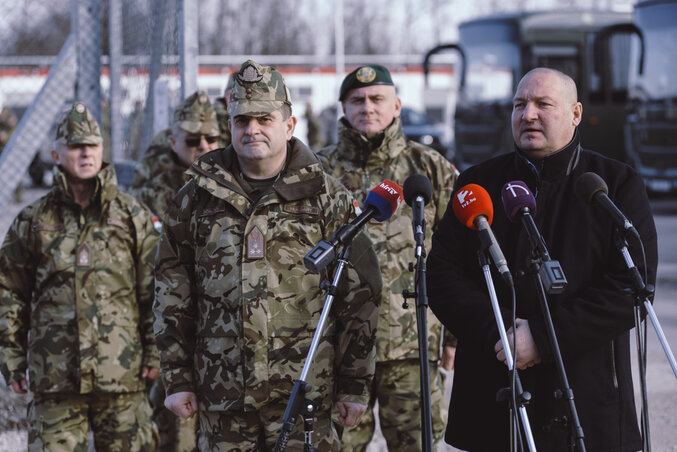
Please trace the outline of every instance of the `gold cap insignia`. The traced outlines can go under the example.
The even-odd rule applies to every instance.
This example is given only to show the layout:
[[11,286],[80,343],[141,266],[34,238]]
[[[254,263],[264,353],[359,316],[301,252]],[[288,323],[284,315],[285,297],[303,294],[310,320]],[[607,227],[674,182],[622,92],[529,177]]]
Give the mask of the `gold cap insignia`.
[[263,75],[259,73],[258,69],[252,65],[248,65],[240,71],[237,75],[237,79],[240,84],[244,86],[245,83],[255,83],[261,81],[263,77]]
[[375,70],[372,67],[366,66],[361,68],[357,71],[356,76],[357,80],[363,83],[368,83],[374,80],[376,76]]
[[77,103],[75,107],[77,113],[83,113],[85,112],[85,108],[84,104],[81,103]]

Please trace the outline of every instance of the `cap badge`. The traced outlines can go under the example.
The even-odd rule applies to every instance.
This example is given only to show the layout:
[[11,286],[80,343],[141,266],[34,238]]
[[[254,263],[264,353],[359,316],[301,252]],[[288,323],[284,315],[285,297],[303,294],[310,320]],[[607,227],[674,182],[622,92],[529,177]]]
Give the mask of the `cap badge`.
[[249,65],[242,69],[237,75],[237,79],[240,84],[244,86],[245,83],[255,83],[261,81],[264,76],[258,72],[257,68],[252,65]]
[[199,97],[199,102],[203,104],[207,102],[207,95],[205,94],[201,94]]
[[83,113],[85,112],[85,108],[84,104],[80,103],[78,103],[77,105],[76,103],[75,109],[77,113]]
[[371,83],[376,77],[376,72],[372,67],[366,66],[361,68],[357,71],[356,76],[357,80],[362,83]]

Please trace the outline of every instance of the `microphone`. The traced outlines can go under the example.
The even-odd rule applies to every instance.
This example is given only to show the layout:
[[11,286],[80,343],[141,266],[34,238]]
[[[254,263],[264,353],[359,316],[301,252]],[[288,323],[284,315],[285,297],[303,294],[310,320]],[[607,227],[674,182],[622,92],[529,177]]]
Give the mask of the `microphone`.
[[351,222],[343,225],[337,230],[330,241],[322,240],[309,251],[304,257],[304,264],[312,273],[318,273],[336,258],[336,249],[339,244],[349,244],[361,227],[373,218],[377,221],[382,222],[388,220],[394,213],[401,203],[403,198],[402,189],[398,184],[390,180],[385,180],[369,192],[365,200],[365,210]]
[[630,221],[629,221],[608,196],[608,186],[600,176],[593,172],[587,172],[579,176],[576,181],[575,190],[578,197],[583,201],[591,205],[600,205],[612,218],[621,231],[625,232],[629,232],[639,239],[639,234]]
[[468,184],[458,190],[453,198],[452,205],[453,210],[458,220],[467,227],[480,231],[480,237],[483,247],[488,248],[492,260],[507,284],[512,285],[512,277],[508,268],[506,260],[490,227],[493,217],[493,205],[490,197],[486,190],[477,184]]
[[532,245],[540,254],[542,262],[538,270],[547,292],[554,294],[560,293],[565,289],[567,282],[562,268],[558,261],[551,259],[546,247],[545,242],[534,222],[532,215],[536,213],[536,200],[526,184],[522,181],[517,180],[505,183],[501,191],[501,197],[505,213],[509,220],[514,223],[522,222]]
[[412,208],[413,214],[413,219],[412,224],[414,231],[414,235],[416,246],[415,255],[417,258],[421,256],[424,244],[425,234],[425,223],[424,208],[432,197],[432,185],[429,179],[425,175],[419,174],[413,174],[406,179],[403,186],[404,196],[405,202]]

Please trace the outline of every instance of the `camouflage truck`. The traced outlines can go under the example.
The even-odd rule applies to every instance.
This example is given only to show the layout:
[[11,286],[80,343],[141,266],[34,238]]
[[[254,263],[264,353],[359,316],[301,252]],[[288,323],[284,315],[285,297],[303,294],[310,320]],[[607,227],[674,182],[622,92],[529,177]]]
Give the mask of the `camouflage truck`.
[[496,155],[514,150],[510,122],[513,94],[522,75],[536,67],[548,67],[562,71],[574,78],[579,90],[579,99],[584,105],[583,122],[579,128],[583,143],[586,147],[623,161],[628,161],[623,144],[624,107],[628,97],[628,85],[632,40],[632,36],[639,33],[634,23],[632,12],[553,10],[494,15],[479,18],[459,24],[459,43],[439,45],[429,51],[424,58],[424,74],[428,73],[432,55],[451,48],[459,52],[461,59],[459,91],[454,118],[455,156],[457,165],[462,170]]
[[633,50],[644,53],[644,65],[631,70],[630,91],[625,120],[625,141],[626,151],[631,163],[642,176],[650,193],[677,193],[677,84],[674,77],[677,72],[677,0],[644,0],[635,4],[635,22],[643,35]]

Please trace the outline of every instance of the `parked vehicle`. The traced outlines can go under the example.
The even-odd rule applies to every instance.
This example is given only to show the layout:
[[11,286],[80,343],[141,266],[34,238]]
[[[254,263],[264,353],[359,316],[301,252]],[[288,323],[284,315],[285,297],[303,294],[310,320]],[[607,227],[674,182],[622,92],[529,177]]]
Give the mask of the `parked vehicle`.
[[428,52],[424,61],[424,73],[428,74],[431,56],[451,47],[459,52],[461,63],[460,89],[454,118],[455,158],[461,170],[498,154],[511,151],[514,147],[510,124],[513,94],[520,79],[529,70],[536,67],[550,67],[568,74],[576,81],[580,100],[584,106],[583,121],[579,129],[585,146],[622,161],[628,161],[623,141],[624,107],[627,101],[632,35],[641,35],[632,20],[632,12],[598,11],[563,11],[557,10],[494,15],[465,22],[459,26],[459,43],[436,46]]

